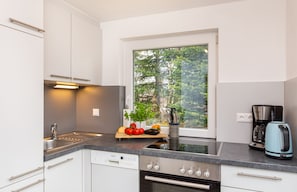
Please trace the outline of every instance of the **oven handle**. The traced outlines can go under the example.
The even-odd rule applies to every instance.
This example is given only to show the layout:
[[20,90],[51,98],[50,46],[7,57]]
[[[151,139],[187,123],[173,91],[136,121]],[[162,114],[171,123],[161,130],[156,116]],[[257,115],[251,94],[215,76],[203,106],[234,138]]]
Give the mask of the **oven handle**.
[[185,187],[189,187],[193,188],[206,190],[210,190],[210,185],[200,184],[192,183],[188,182],[180,181],[169,179],[162,178],[150,176],[145,176],[145,180],[153,181],[162,183],[171,184],[177,185]]

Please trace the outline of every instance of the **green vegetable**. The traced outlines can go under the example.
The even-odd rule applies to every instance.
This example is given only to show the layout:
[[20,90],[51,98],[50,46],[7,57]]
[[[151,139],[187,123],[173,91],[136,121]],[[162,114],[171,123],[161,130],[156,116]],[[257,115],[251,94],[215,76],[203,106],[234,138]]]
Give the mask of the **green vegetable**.
[[130,113],[125,112],[124,116],[125,116],[126,119],[130,119],[129,118],[133,121],[138,122],[146,121],[148,119],[153,118],[155,114],[152,110],[151,106],[147,104],[143,103],[136,103],[135,106],[135,110],[130,112]]

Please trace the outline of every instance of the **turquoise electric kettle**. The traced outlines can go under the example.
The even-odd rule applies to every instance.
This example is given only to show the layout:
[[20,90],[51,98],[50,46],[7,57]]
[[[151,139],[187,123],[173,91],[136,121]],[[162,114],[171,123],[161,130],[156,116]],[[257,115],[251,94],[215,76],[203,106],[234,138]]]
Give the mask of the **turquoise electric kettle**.
[[268,156],[277,158],[282,159],[290,159],[293,157],[293,153],[292,138],[291,131],[289,126],[287,123],[275,121],[271,121],[266,127],[265,136],[265,154]]

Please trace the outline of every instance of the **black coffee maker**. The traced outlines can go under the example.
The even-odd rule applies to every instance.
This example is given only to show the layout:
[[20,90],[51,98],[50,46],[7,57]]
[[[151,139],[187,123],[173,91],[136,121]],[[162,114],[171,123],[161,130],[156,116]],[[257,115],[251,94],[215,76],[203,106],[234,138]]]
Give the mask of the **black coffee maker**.
[[282,121],[283,119],[283,107],[281,106],[267,105],[253,105],[252,107],[253,123],[252,138],[252,142],[249,144],[250,148],[251,148],[259,150],[264,150],[265,140],[265,133],[267,124],[272,121]]

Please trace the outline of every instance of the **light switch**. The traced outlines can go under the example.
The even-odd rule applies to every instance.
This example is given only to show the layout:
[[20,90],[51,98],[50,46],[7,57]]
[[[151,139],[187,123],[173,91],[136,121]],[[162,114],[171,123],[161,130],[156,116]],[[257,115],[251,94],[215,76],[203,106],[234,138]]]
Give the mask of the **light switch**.
[[99,111],[101,111],[97,108],[93,108],[93,116],[95,116],[99,117],[100,115]]

